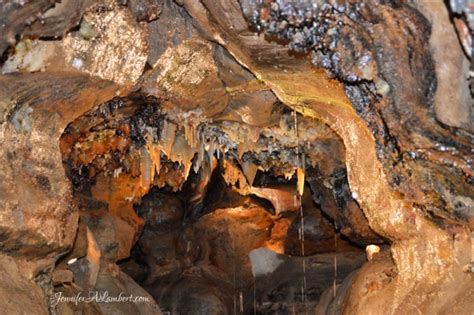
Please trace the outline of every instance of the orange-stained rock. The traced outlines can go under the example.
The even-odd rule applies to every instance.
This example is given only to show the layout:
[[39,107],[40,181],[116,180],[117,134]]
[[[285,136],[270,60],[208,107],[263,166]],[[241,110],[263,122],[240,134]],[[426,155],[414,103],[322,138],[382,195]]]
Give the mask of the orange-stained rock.
[[[26,0],[0,6],[0,40],[0,75],[0,202],[0,298],[0,309],[13,314],[29,311],[34,313],[161,314],[156,302],[112,304],[105,303],[46,305],[58,294],[73,295],[91,290],[104,290],[111,294],[149,295],[121,271],[128,270],[171,313],[310,313],[315,309],[317,314],[419,314],[469,313],[473,304],[473,217],[471,110],[468,65],[453,26],[463,27],[462,45],[469,41],[469,10],[453,8],[463,4],[396,1],[341,1],[311,6],[311,1],[199,0],[62,1],[43,14],[54,2]],[[453,23],[448,7],[458,12]]]
[[[240,16],[241,8],[228,6],[225,15],[223,9],[224,1],[211,5],[209,0],[185,1],[184,5],[201,30],[223,46],[242,64],[267,85],[282,102],[304,115],[320,119],[333,129],[341,138],[345,147],[345,157],[351,194],[354,196],[373,230],[392,242],[392,255],[399,272],[397,282],[387,285],[391,290],[377,295],[377,302],[397,313],[409,312],[421,308],[428,312],[438,312],[446,299],[452,299],[469,280],[463,275],[462,266],[470,260],[471,245],[466,224],[450,217],[443,201],[424,200],[421,204],[414,200],[407,199],[392,186],[397,185],[397,175],[409,174],[417,168],[398,169],[397,147],[412,152],[418,150],[431,164],[420,167],[425,171],[419,181],[408,183],[399,190],[405,192],[420,189],[420,182],[428,187],[432,181],[432,174],[448,165],[465,178],[472,172],[471,167],[465,163],[469,158],[469,140],[463,135],[454,134],[437,123],[426,105],[431,103],[432,90],[434,79],[434,66],[431,62],[428,43],[429,26],[419,13],[407,6],[393,6],[387,5],[369,6],[362,16],[381,17],[372,26],[361,28],[348,27],[340,30],[346,32],[347,45],[335,45],[335,50],[348,60],[349,71],[344,74],[346,64],[340,64],[338,68],[332,67],[333,73],[345,78],[357,64],[351,58],[355,52],[359,53],[372,48],[368,53],[377,54],[377,67],[385,79],[389,80],[390,94],[385,88],[378,91],[383,99],[379,104],[383,119],[361,113],[362,108],[368,106],[361,98],[348,92],[355,104],[350,103],[345,93],[352,87],[346,84],[346,92],[338,82],[330,80],[324,73],[310,68],[307,58],[303,61],[286,57],[284,63],[278,50],[266,50],[264,54],[255,54],[255,46],[260,48],[271,45],[255,35],[252,39],[241,34],[238,20],[224,18],[230,15]],[[377,128],[383,122],[397,144],[390,149],[389,139],[382,139],[386,131]],[[438,225],[429,219],[427,213],[434,213],[445,223]],[[364,304],[365,308],[358,309],[359,314],[369,313],[372,308],[371,304]],[[454,152],[433,140],[435,138],[454,146]],[[399,36],[400,29],[411,29],[411,37]],[[372,47],[361,43],[362,38],[378,43]],[[424,302],[415,296],[428,295],[430,300]],[[272,4],[272,0],[260,4],[268,9]],[[375,75],[373,61],[370,70],[369,77]],[[424,132],[430,133],[431,140],[423,136]],[[415,152],[416,163],[423,164]],[[432,292],[443,292],[433,297]],[[409,46],[413,54],[406,52]],[[374,85],[382,83],[374,79]]]
[[97,200],[102,201],[108,204],[108,212],[133,224],[138,225],[142,223],[141,219],[138,217],[133,209],[133,201],[138,200],[148,191],[149,187],[145,187],[141,186],[141,177],[134,177],[126,173],[123,173],[116,177],[112,177],[104,175],[98,176],[96,185],[92,187],[92,196]]

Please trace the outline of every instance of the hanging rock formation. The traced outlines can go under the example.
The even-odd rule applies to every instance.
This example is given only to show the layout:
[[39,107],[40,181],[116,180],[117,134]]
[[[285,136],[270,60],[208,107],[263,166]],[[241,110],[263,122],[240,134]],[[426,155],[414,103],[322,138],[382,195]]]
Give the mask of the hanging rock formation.
[[[0,175],[0,269],[0,307],[9,313],[66,314],[78,312],[100,314],[301,314],[305,313],[328,314],[468,314],[472,313],[474,232],[472,33],[474,8],[465,1],[381,1],[131,0],[0,1]],[[76,303],[64,299],[84,295],[94,298]],[[135,297],[139,300],[109,301],[104,293],[110,298]]]

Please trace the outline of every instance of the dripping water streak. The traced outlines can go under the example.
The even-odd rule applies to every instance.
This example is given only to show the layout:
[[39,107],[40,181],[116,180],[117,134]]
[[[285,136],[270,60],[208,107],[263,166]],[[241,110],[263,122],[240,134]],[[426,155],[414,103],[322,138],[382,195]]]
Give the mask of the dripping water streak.
[[[300,192],[299,188],[297,183],[297,191],[299,198],[300,207],[301,229],[301,249],[302,261],[303,281],[301,290],[302,292],[302,298],[304,305],[305,310],[305,314],[307,314],[307,293],[306,269],[305,248],[305,237],[304,232],[305,228],[304,221],[304,215],[302,203],[302,195],[303,191]],[[299,140],[298,123],[297,119],[297,115],[296,111],[293,112],[294,118],[294,122],[296,137],[297,141],[296,142],[297,167],[301,167],[302,170],[305,171],[305,159],[301,157],[301,161],[300,163]]]
[[234,306],[234,315],[238,314],[237,313],[237,307],[236,288],[236,272],[235,253],[235,241],[233,237],[232,236],[232,241],[233,259],[233,288]]
[[334,271],[333,288],[333,296],[335,299],[336,295],[336,289],[337,269],[337,255],[336,257],[337,251],[337,225],[335,225],[336,227],[336,229],[334,237],[334,245],[335,249],[334,260]]
[[240,292],[239,296],[240,308],[240,313],[242,314],[244,311],[243,293],[244,292]]
[[254,293],[253,291],[254,299],[254,315],[258,314],[257,313],[257,306],[256,295],[257,287],[256,289],[257,284],[254,278]]

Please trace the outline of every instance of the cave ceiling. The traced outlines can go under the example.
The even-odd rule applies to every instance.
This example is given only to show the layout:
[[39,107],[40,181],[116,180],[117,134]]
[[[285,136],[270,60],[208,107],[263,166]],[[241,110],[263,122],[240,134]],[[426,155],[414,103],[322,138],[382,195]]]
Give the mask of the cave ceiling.
[[[78,310],[95,314],[209,314],[280,314],[314,312],[318,314],[414,314],[469,314],[472,310],[473,278],[474,185],[473,168],[474,136],[472,38],[474,7],[468,1],[290,0],[70,0],[0,1],[0,201],[0,267],[14,279],[0,278],[0,296],[16,297],[37,314],[67,314]],[[105,290],[114,294],[122,292],[149,297],[152,302],[141,304],[53,304],[58,293],[70,296],[88,290]],[[13,315],[23,309],[21,303],[4,307]]]

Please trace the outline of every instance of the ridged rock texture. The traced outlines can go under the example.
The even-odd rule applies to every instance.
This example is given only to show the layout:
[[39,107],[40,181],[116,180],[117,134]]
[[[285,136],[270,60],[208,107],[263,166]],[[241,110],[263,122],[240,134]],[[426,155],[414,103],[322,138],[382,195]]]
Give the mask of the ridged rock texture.
[[[473,162],[474,143],[472,35],[474,8],[467,1],[339,0],[116,0],[0,1],[0,270],[0,309],[10,314],[360,314],[471,314],[474,307],[474,195]],[[58,296],[88,295],[92,292],[143,297],[145,302],[57,301]]]

